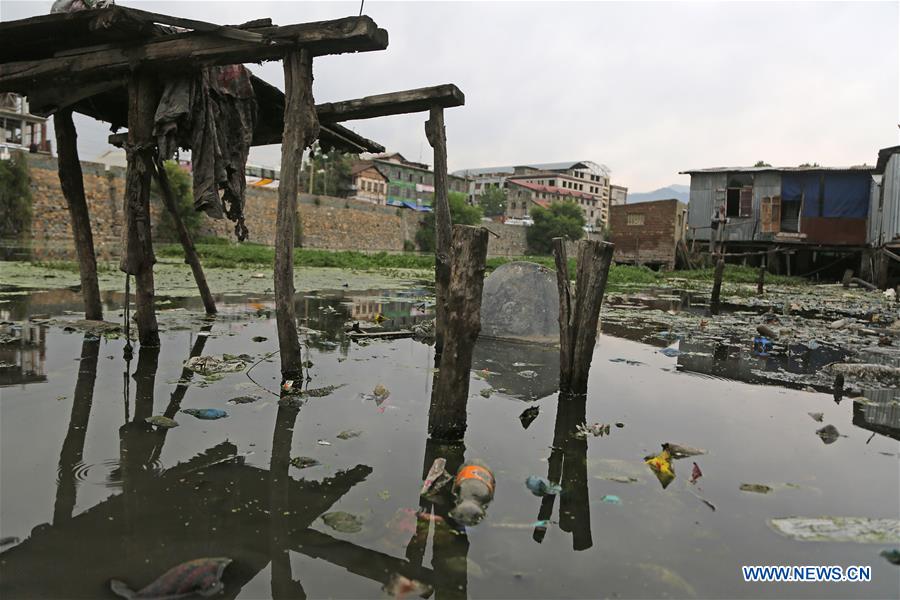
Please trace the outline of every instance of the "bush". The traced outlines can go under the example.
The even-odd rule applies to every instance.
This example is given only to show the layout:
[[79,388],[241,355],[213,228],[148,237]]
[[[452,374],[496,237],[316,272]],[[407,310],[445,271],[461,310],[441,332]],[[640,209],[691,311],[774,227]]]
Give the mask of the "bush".
[[577,240],[583,237],[584,218],[583,213],[579,206],[573,202],[567,201],[551,204],[548,209],[537,205],[529,212],[535,223],[528,227],[526,233],[526,238],[529,251],[534,254],[550,254],[552,250],[552,238],[561,237],[571,240]]
[[[177,213],[180,217],[192,239],[197,237],[196,234],[202,223],[202,213],[194,209],[191,175],[174,161],[169,160],[164,163],[166,175],[173,193]],[[156,227],[155,236],[161,240],[174,241],[179,240],[174,219],[168,210],[163,210],[159,221]],[[158,185],[154,179],[152,186],[152,193],[159,197],[160,193]]]
[[[470,206],[466,201],[466,194],[451,191],[448,198],[452,224],[475,225],[480,223],[483,215],[481,208],[477,206]],[[435,216],[434,211],[426,214],[416,233],[415,240],[420,250],[424,252],[433,252],[435,248]]]
[[16,239],[30,235],[32,215],[30,184],[30,178],[26,155],[22,152],[14,152],[9,161],[0,161],[0,237]]
[[409,240],[404,240],[403,243],[403,250],[406,252],[414,252],[416,249],[416,245],[413,241]]

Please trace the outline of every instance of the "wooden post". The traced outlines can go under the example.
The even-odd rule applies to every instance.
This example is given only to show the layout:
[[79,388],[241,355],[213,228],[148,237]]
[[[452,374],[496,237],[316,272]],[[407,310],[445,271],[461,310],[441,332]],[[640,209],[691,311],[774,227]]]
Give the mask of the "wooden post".
[[760,267],[758,276],[757,287],[757,295],[763,295],[764,293],[765,276],[766,270],[765,261]]
[[850,283],[852,278],[853,278],[854,272],[852,269],[845,269],[842,279],[842,284],[844,288],[849,288]]
[[434,150],[434,203],[433,208],[435,216],[435,282],[436,296],[435,342],[436,359],[442,353],[445,331],[448,321],[447,308],[451,271],[451,229],[452,225],[449,204],[447,165],[446,134],[444,124],[443,108],[438,105],[432,105],[429,118],[425,125],[426,138]]
[[578,241],[577,272],[577,284],[573,293],[569,278],[564,238],[553,238],[554,252],[557,270],[557,281],[560,300],[559,304],[560,346],[560,394],[586,394],[589,370],[596,340],[600,311],[615,244],[593,240]]
[[466,412],[470,373],[474,346],[480,331],[480,315],[488,237],[487,229],[456,224],[453,228],[451,249],[452,255],[452,265],[449,292],[447,299],[447,320],[444,343],[437,380],[433,389],[429,414],[429,433],[434,439],[449,440],[463,439],[466,427]]
[[882,249],[876,254],[876,266],[875,273],[873,278],[876,286],[880,289],[887,289],[888,285],[889,269],[890,264],[889,255],[889,251]]
[[207,314],[215,314],[217,311],[214,299],[207,284],[200,260],[193,243],[189,232],[179,214],[175,198],[162,159],[157,155],[155,162],[154,174],[159,185],[162,199],[165,206],[172,218],[181,244],[185,254],[185,262],[190,266]]
[[720,298],[723,275],[724,273],[725,263],[723,258],[719,258],[716,264],[714,272],[714,279],[710,302],[710,315],[718,315],[720,308]]
[[78,259],[82,293],[85,309],[85,318],[91,320],[102,320],[102,308],[97,275],[97,267],[88,208],[85,197],[82,172],[77,147],[77,134],[70,109],[64,109],[54,115],[54,124],[57,146],[59,179],[63,194],[67,202],[76,253]]
[[125,225],[125,249],[120,264],[120,269],[135,276],[136,287],[135,302],[135,316],[141,346],[159,346],[158,326],[155,313],[153,267],[155,260],[152,246],[149,204],[150,179],[153,168],[153,135],[154,117],[159,97],[158,86],[154,76],[146,71],[139,70],[131,75],[128,87],[129,102],[128,109],[128,135],[126,185],[124,201]]
[[301,349],[297,333],[294,303],[293,259],[294,241],[297,219],[297,195],[303,149],[310,147],[318,136],[319,126],[312,95],[312,56],[307,49],[292,49],[284,56],[285,92],[284,129],[282,140],[281,167],[282,178],[279,185],[276,219],[274,282],[276,309],[276,318],[283,379],[299,379],[302,373]]

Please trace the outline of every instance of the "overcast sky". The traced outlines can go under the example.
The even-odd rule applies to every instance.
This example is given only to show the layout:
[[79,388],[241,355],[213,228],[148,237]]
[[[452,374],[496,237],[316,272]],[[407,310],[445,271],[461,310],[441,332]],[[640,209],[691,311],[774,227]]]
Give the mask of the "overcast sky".
[[[900,2],[715,3],[513,2],[365,2],[365,12],[391,35],[387,51],[316,58],[314,92],[317,103],[449,82],[457,84],[466,94],[466,106],[446,111],[450,169],[569,160],[590,160],[610,166],[613,181],[637,192],[689,181],[677,171],[693,168],[752,164],[760,159],[779,166],[815,162],[825,165],[874,164],[878,148],[897,144],[900,119]],[[171,2],[121,0],[117,4],[226,24],[270,16],[277,25],[358,15],[360,2],[179,1]],[[347,123],[354,130],[411,159],[432,163],[421,114]],[[83,118],[79,123],[81,158],[88,160],[106,150],[106,127]],[[0,0],[3,21],[49,12],[51,1]],[[281,63],[250,66],[255,73],[283,89]],[[251,163],[278,166],[279,148],[254,148]]]

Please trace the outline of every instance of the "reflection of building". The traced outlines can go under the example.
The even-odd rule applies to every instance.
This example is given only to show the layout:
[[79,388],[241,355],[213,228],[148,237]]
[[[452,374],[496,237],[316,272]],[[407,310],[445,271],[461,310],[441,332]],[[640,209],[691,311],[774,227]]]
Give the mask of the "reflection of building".
[[[478,339],[473,352],[472,371],[486,370],[491,373],[484,377],[493,389],[502,390],[504,395],[527,401],[533,401],[556,393],[559,388],[559,350],[553,345],[515,342],[484,337]],[[534,372],[533,377],[528,371]],[[526,373],[525,377],[519,373]]]
[[864,398],[855,399],[853,403],[853,424],[857,426],[895,439],[900,441],[900,391],[893,389],[870,389],[864,391]]
[[46,119],[30,114],[27,100],[22,96],[12,93],[0,93],[0,124],[2,128],[3,138],[0,142],[0,147],[23,149],[33,152],[44,152],[49,153],[51,148],[50,142],[47,138]]
[[30,323],[25,323],[20,326],[14,326],[4,325],[0,326],[0,336],[10,336],[16,339],[10,343],[0,344],[0,387],[26,384],[46,381],[45,365],[46,357],[46,338],[47,328]]

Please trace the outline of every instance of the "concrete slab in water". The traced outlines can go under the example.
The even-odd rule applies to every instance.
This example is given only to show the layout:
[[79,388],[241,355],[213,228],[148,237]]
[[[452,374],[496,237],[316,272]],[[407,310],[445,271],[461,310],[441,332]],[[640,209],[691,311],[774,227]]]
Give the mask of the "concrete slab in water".
[[518,261],[502,265],[491,273],[484,282],[481,315],[481,335],[506,339],[559,342],[558,320],[559,302],[555,272],[535,263]]

